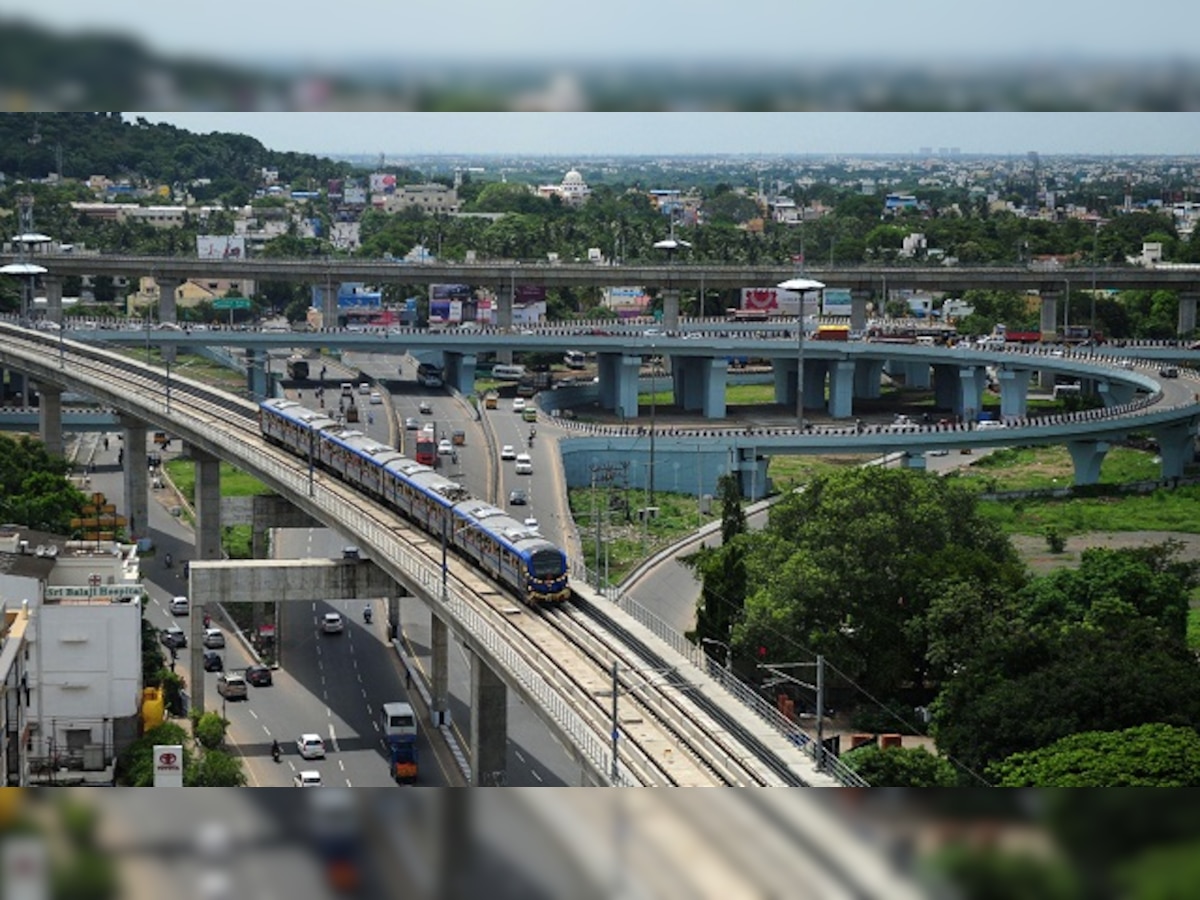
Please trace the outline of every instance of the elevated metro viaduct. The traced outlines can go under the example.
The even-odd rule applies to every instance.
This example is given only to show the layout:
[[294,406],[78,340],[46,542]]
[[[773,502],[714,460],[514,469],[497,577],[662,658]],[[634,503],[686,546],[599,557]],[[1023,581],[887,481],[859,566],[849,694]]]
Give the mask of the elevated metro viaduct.
[[[472,657],[472,774],[476,784],[491,784],[505,764],[507,690],[516,690],[573,756],[585,778],[604,784],[613,765],[608,746],[536,665],[507,643],[511,616],[472,603],[473,572],[451,557],[440,566],[413,548],[432,539],[399,524],[392,513],[380,518],[379,511],[326,475],[303,472],[294,459],[279,460],[260,443],[223,426],[232,420],[255,415],[255,405],[219,393],[206,385],[181,379],[175,404],[129,377],[145,372],[162,383],[162,374],[113,353],[109,356],[125,375],[92,375],[73,354],[90,348],[65,341],[61,358],[46,357],[44,336],[0,325],[0,365],[26,372],[41,388],[43,427],[61,434],[60,394],[76,390],[120,411],[127,457],[132,460],[145,456],[147,427],[169,431],[184,441],[196,467],[196,542],[189,574],[212,582],[197,585],[196,605],[202,607],[207,593],[241,587],[296,600],[365,590],[389,598],[389,626],[398,624],[398,605],[393,602],[403,591],[418,597],[431,609],[432,695],[435,716],[444,717],[448,709],[449,635],[453,632]],[[219,460],[227,458],[289,500],[304,513],[351,536],[373,564],[364,568],[346,561],[256,562],[228,565],[222,560]],[[838,780],[817,767],[811,756],[750,711],[739,707],[726,711],[756,733],[756,739],[787,759],[789,768],[807,784],[836,785]],[[129,534],[136,539],[148,530],[147,467],[127,464],[124,477]],[[714,703],[724,694],[711,677],[696,670],[696,692],[713,691]],[[661,653],[685,666],[689,661],[664,644]],[[193,397],[218,397],[219,405],[187,400],[186,386]],[[192,660],[192,685],[203,685],[203,673]],[[646,631],[631,619],[622,626],[631,634]],[[204,702],[202,687],[193,696],[194,709]],[[632,778],[624,759],[619,764],[622,778]]]

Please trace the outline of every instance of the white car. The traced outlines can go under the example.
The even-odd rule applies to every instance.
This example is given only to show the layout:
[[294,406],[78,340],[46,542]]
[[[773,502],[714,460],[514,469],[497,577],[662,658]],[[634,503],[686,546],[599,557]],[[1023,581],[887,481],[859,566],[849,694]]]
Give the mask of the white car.
[[526,399],[518,397],[514,399],[512,408],[514,412],[523,412],[526,406]]
[[297,773],[293,779],[293,786],[304,788],[322,786],[322,780],[320,772],[313,770],[304,770]]
[[210,649],[223,649],[226,645],[225,637],[221,629],[210,627],[205,629],[203,639],[203,647]]
[[453,454],[454,452],[453,446],[450,440],[444,438],[439,441],[437,452],[440,455],[448,456]]
[[533,471],[532,461],[529,454],[523,453],[516,456],[515,463],[515,473],[519,475],[524,474],[532,475]]
[[376,391],[370,394],[369,401],[371,405],[378,405],[382,404],[382,398],[380,393]]
[[500,453],[500,458],[503,460],[515,460],[517,455],[514,445],[502,445]]
[[326,754],[323,739],[317,733],[305,733],[300,736],[296,742],[297,749],[300,756],[305,759],[324,758]]
[[342,616],[336,612],[325,613],[321,621],[321,631],[326,634],[335,634],[342,633],[344,629],[344,622]]

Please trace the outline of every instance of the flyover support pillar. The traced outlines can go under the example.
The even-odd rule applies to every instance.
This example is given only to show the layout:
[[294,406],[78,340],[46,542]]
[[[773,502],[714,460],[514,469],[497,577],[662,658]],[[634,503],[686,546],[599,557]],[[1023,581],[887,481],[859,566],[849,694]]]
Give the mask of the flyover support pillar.
[[219,459],[193,447],[188,447],[189,453],[194,463],[195,473],[195,500],[196,518],[194,559],[198,561],[215,561],[222,558],[221,530],[220,463]]
[[878,399],[881,395],[883,360],[864,360],[857,360],[854,375],[854,396],[866,399]]
[[1120,405],[1130,402],[1136,394],[1136,388],[1132,385],[1126,383],[1101,380],[1096,384],[1097,392],[1106,408]]
[[867,309],[869,298],[871,294],[870,290],[851,289],[850,331],[855,334],[859,334],[865,332],[867,325]]
[[122,448],[123,454],[123,485],[127,516],[127,527],[130,538],[134,540],[149,535],[148,495],[147,425],[145,421],[126,415],[121,415],[119,420],[123,430]]
[[1196,432],[1195,425],[1183,424],[1171,427],[1158,429],[1153,432],[1159,447],[1159,454],[1161,461],[1161,475],[1164,480],[1182,478],[1185,464],[1191,461],[1194,451]]
[[433,708],[431,712],[434,725],[438,726],[449,723],[448,693],[449,665],[449,632],[446,623],[431,609],[431,691]]
[[335,329],[339,326],[337,288],[328,281],[324,284],[314,286],[322,316],[321,321],[322,327],[326,329]]
[[1057,338],[1058,330],[1057,310],[1060,291],[1041,291],[1040,330],[1044,339],[1053,340]]
[[63,457],[62,400],[62,389],[54,385],[38,384],[39,400],[39,436],[45,447],[48,454],[55,457]]
[[[642,356],[619,355],[611,357],[608,368],[612,385],[606,395],[611,405],[604,407],[613,410],[623,419],[636,419],[638,415],[638,400],[640,372],[642,361]],[[600,376],[602,381],[602,407],[605,395],[603,385],[605,375],[602,368]]]
[[471,675],[471,700],[470,749],[472,780],[472,786],[503,786],[505,782],[507,747],[507,689],[502,679],[475,653],[470,654]]
[[853,399],[855,376],[857,366],[855,360],[838,360],[830,363],[829,368],[829,413],[832,418],[837,419],[850,418],[853,414]]
[[931,368],[928,363],[910,362],[904,362],[902,366],[905,382],[905,387],[909,389],[928,390],[931,385]]
[[705,418],[716,419],[724,419],[727,411],[726,396],[728,362],[723,358],[712,358],[705,360],[701,360],[703,379],[703,414]]
[[679,289],[668,289],[663,292],[663,315],[661,324],[663,329],[669,333],[677,331],[679,326],[680,293]]
[[446,382],[459,392],[465,395],[473,394],[476,374],[477,355],[473,354],[454,352],[443,352],[445,378]]
[[983,391],[986,385],[986,371],[984,367],[967,366],[958,368],[959,382],[959,394],[956,411],[966,421],[972,421],[976,419],[982,408]]
[[1107,442],[1099,441],[1072,441],[1066,444],[1074,465],[1074,485],[1090,485],[1098,482],[1103,461],[1110,447]]
[[[160,323],[177,324],[177,291],[182,282],[177,279],[156,276],[155,281],[158,288],[158,319]],[[173,344],[161,344],[160,349],[163,362],[175,363],[178,348]]]
[[267,353],[256,348],[248,347],[245,352],[245,360],[247,368],[247,388],[255,399],[260,401],[268,397],[268,382],[266,368]]
[[1024,369],[1004,369],[999,372],[999,379],[1001,391],[1001,418],[1006,421],[1012,418],[1024,418],[1027,413],[1027,402],[1028,388],[1032,370]]
[[805,409],[826,409],[826,377],[830,366],[826,360],[812,359],[806,359],[804,363],[803,384],[803,405]]
[[1178,297],[1179,302],[1177,331],[1180,336],[1190,336],[1196,331],[1197,323],[1197,302],[1200,297],[1200,293],[1185,291],[1180,291]]
[[775,403],[795,408],[795,392],[797,363],[796,359],[781,359],[777,358],[772,361],[774,384],[774,399]]
[[[505,332],[509,332],[512,328],[513,322],[513,310],[515,299],[515,282],[510,279],[509,284],[500,286],[497,292],[497,311],[496,326]],[[496,361],[510,365],[513,360],[512,349],[498,349],[496,353]]]
[[63,317],[62,301],[63,297],[63,278],[55,275],[42,275],[42,282],[46,294],[47,306],[46,319],[61,324]]

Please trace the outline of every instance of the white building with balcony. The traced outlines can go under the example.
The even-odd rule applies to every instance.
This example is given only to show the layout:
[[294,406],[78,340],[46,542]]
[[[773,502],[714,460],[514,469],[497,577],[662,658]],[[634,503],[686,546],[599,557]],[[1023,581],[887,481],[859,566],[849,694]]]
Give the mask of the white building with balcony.
[[[0,597],[9,611],[20,610],[15,621],[23,622],[21,672],[5,672],[6,729],[12,727],[14,704],[19,704],[21,750],[24,756],[22,783],[79,782],[109,770],[117,754],[140,735],[142,694],[141,655],[142,590],[136,545],[70,541],[3,525],[0,529]],[[2,652],[7,661],[10,649],[7,641]]]

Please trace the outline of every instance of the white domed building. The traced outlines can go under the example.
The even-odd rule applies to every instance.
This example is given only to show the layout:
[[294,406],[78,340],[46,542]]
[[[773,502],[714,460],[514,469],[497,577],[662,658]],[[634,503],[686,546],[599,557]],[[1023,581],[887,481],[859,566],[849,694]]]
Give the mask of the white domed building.
[[544,197],[558,196],[563,202],[577,205],[586,201],[590,195],[591,191],[580,172],[574,168],[566,173],[561,185],[546,185],[539,187],[538,194]]

